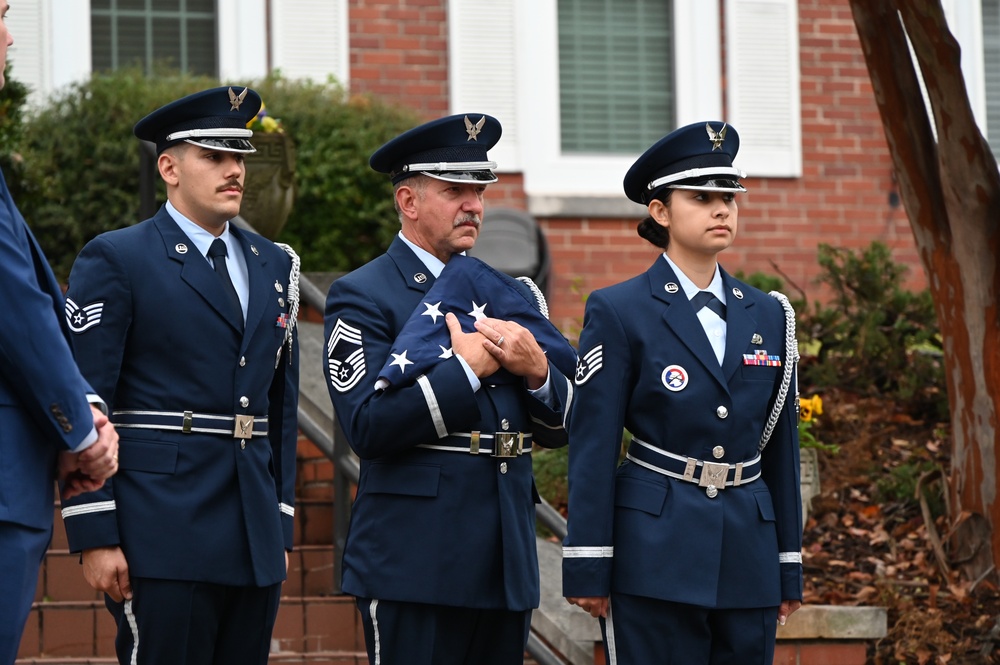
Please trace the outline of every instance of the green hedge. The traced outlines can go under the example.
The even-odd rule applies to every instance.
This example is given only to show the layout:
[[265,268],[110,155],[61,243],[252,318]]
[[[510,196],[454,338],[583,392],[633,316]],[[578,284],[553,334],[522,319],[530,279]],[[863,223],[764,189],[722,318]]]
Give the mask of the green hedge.
[[[19,153],[21,169],[8,169],[9,161],[2,162],[17,202],[60,278],[66,279],[74,258],[85,243],[100,233],[141,221],[139,196],[140,142],[131,134],[135,122],[155,108],[192,92],[220,85],[215,79],[167,74],[148,78],[138,69],[96,76],[85,82],[67,87],[26,120],[16,145],[4,144],[5,153]],[[279,239],[294,246],[303,258],[303,270],[349,271],[383,251],[398,226],[387,177],[372,172],[367,163],[369,155],[386,140],[419,122],[412,113],[364,97],[350,96],[335,83],[317,84],[273,77],[249,84],[261,93],[270,115],[280,118],[297,147],[297,199],[289,222]],[[166,199],[162,183],[158,183],[158,200]],[[6,94],[0,94],[0,109]]]

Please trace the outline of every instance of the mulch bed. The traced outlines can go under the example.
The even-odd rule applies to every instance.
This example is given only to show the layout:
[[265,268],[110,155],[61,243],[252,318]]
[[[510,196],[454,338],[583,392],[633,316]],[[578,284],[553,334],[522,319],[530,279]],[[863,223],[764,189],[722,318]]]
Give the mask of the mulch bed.
[[805,603],[817,604],[881,606],[888,609],[888,635],[869,650],[869,664],[1000,665],[1000,595],[995,571],[976,581],[962,578],[952,552],[943,488],[949,471],[950,442],[947,423],[919,421],[897,410],[884,400],[831,391],[823,393],[824,411],[811,431],[824,443],[840,444],[839,453],[820,453],[821,494],[814,498],[804,536]]

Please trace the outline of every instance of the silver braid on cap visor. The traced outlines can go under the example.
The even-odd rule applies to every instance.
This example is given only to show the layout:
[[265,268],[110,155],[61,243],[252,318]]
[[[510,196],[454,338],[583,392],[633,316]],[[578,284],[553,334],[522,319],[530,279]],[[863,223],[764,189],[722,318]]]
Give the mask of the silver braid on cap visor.
[[492,170],[497,168],[497,163],[493,161],[482,161],[480,162],[448,162],[426,163],[417,163],[404,165],[400,171],[404,173],[429,171],[448,172],[462,172],[473,171]]
[[729,175],[738,178],[745,178],[747,173],[735,167],[707,167],[690,169],[661,177],[649,183],[646,187],[649,192],[665,185],[683,180],[705,176],[720,176]]

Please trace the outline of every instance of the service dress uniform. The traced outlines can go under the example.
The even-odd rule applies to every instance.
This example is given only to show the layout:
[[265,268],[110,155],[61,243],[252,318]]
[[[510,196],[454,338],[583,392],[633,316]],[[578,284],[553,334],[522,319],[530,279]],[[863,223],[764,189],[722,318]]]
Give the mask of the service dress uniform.
[[[285,569],[285,552],[292,549],[298,372],[297,344],[294,329],[297,260],[269,240],[228,223],[220,238],[228,239],[228,255],[213,260],[226,262],[232,275],[226,283],[206,255],[212,236],[181,215],[169,201],[154,217],[136,225],[100,235],[85,246],[72,268],[66,314],[84,375],[108,397],[112,420],[120,433],[120,472],[101,489],[65,503],[63,510],[71,551],[120,545],[128,564],[134,597],[122,603],[106,600],[119,625],[117,648],[122,663],[265,663]],[[135,126],[137,137],[157,141],[159,152],[181,139],[220,151],[251,152],[246,124],[261,104],[255,91],[221,88],[194,94],[156,111]]]
[[[327,354],[325,371],[334,408],[350,444],[360,458],[360,477],[343,558],[343,590],[358,598],[371,663],[419,665],[466,663],[480,665],[522,663],[531,609],[539,604],[539,585],[533,511],[537,501],[530,452],[532,446],[557,447],[567,444],[563,413],[571,390],[572,362],[563,372],[549,361],[550,404],[529,393],[522,379],[502,372],[485,378],[475,391],[458,357],[447,353],[414,381],[389,385],[377,379],[410,315],[426,310],[440,326],[447,307],[429,296],[444,264],[399,235],[383,255],[332,283],[326,304],[325,327]],[[410,168],[439,179],[488,183],[496,180],[486,163],[486,151],[500,136],[499,122],[489,116],[473,114],[442,119],[417,128],[388,143],[371,157],[373,169],[403,178]],[[505,276],[505,288],[520,289],[535,302],[526,285]],[[426,624],[399,623],[398,612],[408,612],[410,620],[426,620]],[[491,651],[481,645],[500,643],[504,647]],[[502,452],[501,441],[517,442]],[[503,311],[489,315],[505,319]]]
[[0,172],[0,301],[11,315],[0,329],[0,572],[0,663],[13,663],[37,585],[37,571],[52,534],[53,500],[57,453],[77,449],[94,429],[93,414],[87,400],[98,401],[74,362],[63,312],[63,293],[39,245],[13,201],[4,178]]
[[[587,300],[573,407],[570,415],[569,532],[564,544],[564,595],[577,598],[611,597],[606,620],[602,619],[608,663],[771,665],[779,603],[802,598],[798,438],[794,366],[797,359],[793,314],[784,297],[768,295],[730,276],[718,266],[712,288],[724,305],[724,323],[708,310],[698,313],[689,299],[698,289],[664,254],[643,274],[619,284],[594,291]],[[647,151],[625,177],[626,193],[639,203],[664,183],[686,189],[743,191],[731,162],[739,142],[734,130],[719,123],[699,124],[677,130]],[[631,435],[626,458],[619,463],[624,429]],[[713,126],[717,141],[720,127],[726,144],[713,150]]]

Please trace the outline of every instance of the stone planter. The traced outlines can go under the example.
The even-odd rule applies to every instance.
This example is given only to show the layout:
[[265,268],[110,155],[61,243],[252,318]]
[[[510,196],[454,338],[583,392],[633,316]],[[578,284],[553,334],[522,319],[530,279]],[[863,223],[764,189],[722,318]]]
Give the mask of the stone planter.
[[820,486],[818,462],[818,450],[814,448],[800,448],[800,480],[802,507],[803,525],[805,525],[811,505],[812,498],[820,494]]
[[245,186],[240,215],[259,233],[272,240],[276,238],[286,223],[294,204],[295,192],[294,176],[295,168],[295,151],[293,142],[287,134],[256,132],[251,140],[257,152],[247,155],[245,161],[246,171]]

